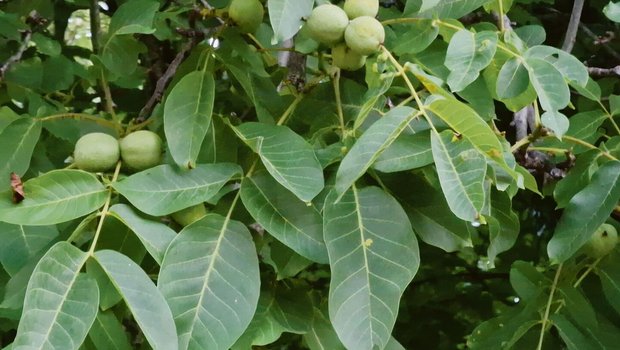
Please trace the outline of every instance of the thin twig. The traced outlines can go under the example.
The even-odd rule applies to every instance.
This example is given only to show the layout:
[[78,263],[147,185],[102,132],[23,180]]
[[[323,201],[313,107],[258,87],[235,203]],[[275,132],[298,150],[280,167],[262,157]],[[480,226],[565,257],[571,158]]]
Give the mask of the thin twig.
[[590,75],[597,77],[599,77],[620,76],[620,65],[619,65],[612,68],[608,68],[590,67],[587,68]]
[[178,68],[188,53],[202,40],[202,36],[193,36],[189,41],[176,56],[167,68],[163,75],[158,80],[154,92],[140,112],[136,121],[139,123],[143,122],[150,117],[150,115],[155,106],[161,101],[164,91],[174,76]]
[[562,50],[570,53],[574,46],[576,39],[577,33],[584,4],[584,0],[574,0],[573,6],[572,10],[571,15],[562,47]]
[[0,81],[3,80],[5,73],[7,72],[11,65],[19,61],[24,53],[27,49],[32,35],[32,30],[28,29],[25,33],[24,37],[20,46],[17,52],[8,59],[0,68]]
[[556,272],[550,292],[545,311],[542,321],[542,325],[538,343],[537,350],[541,350],[543,344],[544,336],[546,329],[546,325],[548,321],[550,312],[551,305],[553,300],[554,294],[556,290],[563,265],[561,263]]
[[99,0],[90,0],[90,22],[91,38],[92,50],[94,54],[98,54],[99,50],[100,26],[100,21]]

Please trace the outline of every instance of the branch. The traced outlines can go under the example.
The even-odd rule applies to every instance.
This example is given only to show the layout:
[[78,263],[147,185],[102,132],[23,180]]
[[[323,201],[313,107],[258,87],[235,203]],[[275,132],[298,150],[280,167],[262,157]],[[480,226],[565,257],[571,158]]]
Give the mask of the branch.
[[8,59],[0,68],[0,81],[4,79],[5,72],[6,74],[11,65],[19,61],[24,53],[27,49],[32,35],[32,30],[25,30],[25,34],[21,44],[17,52]]
[[566,32],[566,35],[562,46],[562,50],[570,53],[574,46],[582,12],[584,4],[584,0],[574,0],[572,12]]
[[19,61],[24,53],[27,49],[32,35],[36,30],[41,28],[48,24],[48,20],[40,16],[36,10],[32,10],[29,14],[25,21],[30,27],[29,29],[24,31],[23,39],[18,50],[14,55],[10,56],[4,64],[0,68],[0,81],[2,81],[6,72],[7,72],[11,65]]
[[158,80],[154,92],[146,104],[141,110],[136,120],[137,124],[143,122],[150,117],[150,115],[154,108],[162,99],[164,91],[175,74],[179,66],[187,55],[202,39],[202,35],[196,35],[191,37],[190,41],[186,44],[169,65],[163,75]]
[[620,76],[620,65],[619,65],[612,68],[607,68],[589,67],[587,68],[590,75],[597,77],[599,77]]

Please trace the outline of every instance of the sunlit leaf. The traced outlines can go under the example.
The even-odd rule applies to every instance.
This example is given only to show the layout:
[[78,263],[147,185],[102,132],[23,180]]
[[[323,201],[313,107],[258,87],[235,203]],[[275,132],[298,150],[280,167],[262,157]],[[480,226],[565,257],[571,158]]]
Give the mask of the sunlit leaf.
[[103,205],[106,199],[107,192],[104,186],[99,182],[94,174],[78,170],[55,170],[24,182],[25,199],[17,205],[11,201],[11,193],[5,192],[0,194],[0,221],[16,224],[33,225],[49,225],[64,222],[89,214]]
[[379,188],[369,187],[360,190],[354,186],[344,194],[339,202],[334,202],[339,195],[333,190],[327,198],[324,213],[324,232],[330,260],[331,278],[329,297],[329,310],[330,318],[341,341],[347,348],[362,349],[384,348],[389,341],[392,328],[396,320],[400,298],[405,289],[417,271],[419,264],[419,255],[417,242],[406,215],[396,200]]
[[13,345],[15,349],[78,349],[84,340],[96,316],[99,298],[97,284],[90,276],[79,273],[89,255],[66,242],[59,242],[49,250],[39,262],[32,275],[29,282],[21,320]]
[[227,182],[241,174],[241,170],[238,165],[229,163],[219,163],[217,164],[205,164],[197,165],[195,169],[187,170],[182,170],[170,165],[162,165],[145,170],[113,184],[114,188],[131,202],[137,208],[147,214],[156,216],[165,215],[206,201],[217,194]]
[[165,256],[159,276],[158,286],[170,306],[179,333],[179,349],[229,349],[241,335],[252,319],[259,297],[260,283],[257,258],[252,238],[248,230],[242,223],[214,214],[209,214],[198,221],[184,228],[171,244]]

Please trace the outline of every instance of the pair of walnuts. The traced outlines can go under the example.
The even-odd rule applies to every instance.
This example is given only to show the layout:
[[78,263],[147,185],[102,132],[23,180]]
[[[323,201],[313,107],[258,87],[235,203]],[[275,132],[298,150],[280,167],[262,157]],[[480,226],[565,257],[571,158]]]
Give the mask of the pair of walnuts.
[[101,172],[108,171],[114,168],[118,161],[121,157],[124,165],[131,170],[138,171],[150,168],[160,163],[162,155],[162,141],[160,137],[153,132],[145,130],[141,130],[129,134],[119,141],[111,135],[97,132],[84,135],[77,141],[74,151],[74,162],[77,168],[87,171],[96,172]]

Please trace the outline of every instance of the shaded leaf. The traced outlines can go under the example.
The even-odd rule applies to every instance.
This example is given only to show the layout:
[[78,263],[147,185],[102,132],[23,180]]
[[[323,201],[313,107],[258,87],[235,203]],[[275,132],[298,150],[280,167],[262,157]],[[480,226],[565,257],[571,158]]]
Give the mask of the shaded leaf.
[[162,223],[147,219],[139,214],[131,206],[124,204],[116,204],[109,208],[109,212],[122,222],[133,231],[143,244],[151,256],[161,265],[165,253],[171,241],[176,237],[176,233],[170,228]]
[[14,225],[0,222],[0,242],[3,242],[0,246],[0,261],[5,270],[11,275],[14,275],[32,259],[59,234],[55,226],[30,226]]
[[164,298],[145,272],[139,266],[126,256],[111,250],[102,250],[94,253],[94,258],[105,272],[124,299],[127,306],[131,312],[148,342],[154,350],[173,350],[178,349],[177,334],[171,312]]
[[548,254],[551,260],[556,263],[563,262],[572,256],[592,235],[607,218],[620,198],[620,162],[612,161],[602,165],[595,173],[590,183],[572,198],[563,213],[555,229],[554,234],[547,247]]
[[99,311],[91,328],[89,333],[89,337],[98,350],[131,350],[132,348],[127,335],[124,330],[123,326],[112,311]]
[[262,172],[243,179],[241,187],[241,198],[246,208],[258,223],[262,226],[273,236],[287,246],[308,259],[321,263],[328,263],[327,249],[323,240],[322,218],[315,206],[309,206],[302,202],[289,191],[272,178],[268,173]]
[[506,192],[493,191],[491,194],[490,215],[487,219],[489,227],[489,237],[490,243],[487,249],[487,256],[492,264],[498,254],[506,251],[513,247],[517,239],[520,229],[520,223],[519,218],[516,213],[512,211],[512,203],[510,198]]
[[211,123],[215,93],[215,82],[212,74],[204,71],[195,71],[184,76],[173,88],[165,102],[164,111],[164,129],[170,152],[175,162],[182,168],[190,169],[196,167],[196,160],[199,154],[201,147]]

